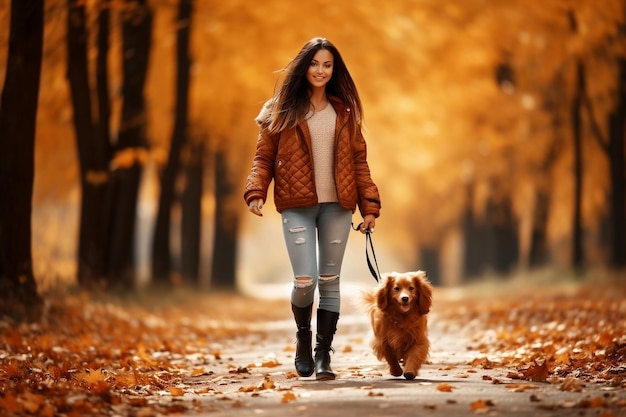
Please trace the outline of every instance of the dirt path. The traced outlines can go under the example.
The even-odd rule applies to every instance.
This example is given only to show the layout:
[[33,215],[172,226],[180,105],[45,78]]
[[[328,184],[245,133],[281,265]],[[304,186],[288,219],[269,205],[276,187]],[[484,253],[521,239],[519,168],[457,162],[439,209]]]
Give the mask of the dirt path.
[[[313,378],[299,378],[294,372],[293,363],[295,331],[292,319],[287,316],[282,320],[249,324],[249,331],[209,348],[215,353],[199,361],[198,366],[204,366],[209,372],[189,377],[184,384],[194,389],[179,397],[159,396],[151,400],[169,406],[180,402],[185,415],[228,416],[321,416],[325,417],[370,416],[461,416],[478,414],[516,416],[626,416],[626,391],[621,387],[610,387],[605,384],[580,384],[577,389],[563,390],[563,383],[532,382],[518,379],[507,368],[486,366],[485,355],[471,348],[476,344],[464,329],[464,323],[444,320],[441,313],[455,296],[452,292],[438,291],[436,307],[430,317],[431,358],[414,382],[390,376],[385,366],[374,357],[369,347],[370,329],[366,315],[351,303],[344,303],[334,344],[333,367],[337,374],[337,380],[318,382]],[[357,295],[344,292],[344,299]],[[286,314],[290,311],[285,300]],[[491,362],[499,359],[490,355]],[[229,352],[225,357],[218,352]]]

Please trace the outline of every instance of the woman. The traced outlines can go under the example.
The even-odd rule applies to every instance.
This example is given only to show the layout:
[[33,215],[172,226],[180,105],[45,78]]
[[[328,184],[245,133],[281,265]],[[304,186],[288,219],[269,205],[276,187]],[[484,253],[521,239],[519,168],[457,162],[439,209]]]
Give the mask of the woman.
[[[298,375],[308,377],[315,372],[317,381],[336,379],[330,365],[330,350],[340,312],[340,271],[350,229],[352,215],[357,205],[363,218],[361,231],[373,231],[381,206],[378,190],[371,178],[366,156],[366,145],[361,131],[362,111],[361,102],[355,85],[340,54],[334,45],[326,39],[318,37],[307,42],[286,69],[285,78],[273,98],[266,102],[256,120],[260,128],[255,154],[243,197],[254,215],[261,216],[270,181],[274,180],[274,200],[277,211],[281,213],[284,236],[294,275],[294,284],[291,296],[292,309],[297,327],[297,342],[295,365]],[[315,359],[312,354],[312,335],[310,325],[315,292],[319,286]]]

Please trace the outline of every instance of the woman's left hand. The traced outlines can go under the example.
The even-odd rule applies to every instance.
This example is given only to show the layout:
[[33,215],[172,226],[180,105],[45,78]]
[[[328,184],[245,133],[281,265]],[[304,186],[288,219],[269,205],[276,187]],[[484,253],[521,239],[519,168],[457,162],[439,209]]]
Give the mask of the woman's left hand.
[[374,233],[375,223],[375,219],[374,215],[369,214],[371,215],[365,215],[363,218],[363,222],[360,230],[364,235],[368,229],[370,233]]

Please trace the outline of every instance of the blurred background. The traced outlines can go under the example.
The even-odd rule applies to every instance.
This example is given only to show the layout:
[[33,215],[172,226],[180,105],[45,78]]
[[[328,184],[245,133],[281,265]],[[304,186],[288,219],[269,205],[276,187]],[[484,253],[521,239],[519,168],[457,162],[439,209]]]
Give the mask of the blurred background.
[[[185,284],[202,288],[228,288],[254,293],[260,285],[292,282],[278,215],[270,197],[261,219],[248,213],[242,196],[258,133],[253,119],[280,82],[280,72],[310,37],[325,36],[338,47],[359,89],[365,110],[364,131],[373,178],[380,189],[383,207],[373,238],[380,271],[426,270],[435,285],[452,286],[496,276],[501,280],[533,274],[575,277],[622,273],[626,263],[626,235],[624,145],[626,105],[626,3],[622,0],[464,0],[454,1],[422,0],[374,1],[322,0],[306,3],[281,0],[252,1],[242,0],[45,0],[43,63],[37,116],[32,231],[33,271],[40,290],[64,283],[140,289],[153,284]],[[369,284],[364,236],[351,234],[341,279]],[[10,0],[0,0],[0,80],[4,80],[10,27]]]

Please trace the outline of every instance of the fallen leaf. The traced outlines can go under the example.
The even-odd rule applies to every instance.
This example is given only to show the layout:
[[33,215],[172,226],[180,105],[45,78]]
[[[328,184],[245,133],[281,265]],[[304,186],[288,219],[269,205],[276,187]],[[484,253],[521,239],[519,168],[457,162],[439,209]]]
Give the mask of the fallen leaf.
[[480,358],[476,358],[471,361],[470,364],[473,367],[480,367],[483,369],[488,369],[486,370],[492,369],[496,365],[486,357],[482,357]]
[[145,362],[149,365],[154,367],[157,363],[147,351],[143,343],[139,343],[137,346],[137,355]]
[[199,395],[201,394],[205,394],[210,392],[214,390],[213,389],[209,387],[205,387],[203,388],[202,388],[194,390],[194,393]]
[[273,389],[276,387],[274,381],[268,377],[264,377],[266,378],[260,383],[258,387],[260,390]]
[[516,383],[509,383],[504,386],[506,389],[512,392],[524,392],[525,390],[532,389],[538,389],[538,387],[534,385],[530,384]]
[[205,369],[203,368],[194,368],[192,371],[191,375],[193,376],[197,376],[204,375],[205,373]]
[[442,383],[437,386],[437,390],[443,392],[452,392],[452,391],[455,387],[449,384],[445,383]]
[[582,392],[584,386],[583,382],[575,378],[571,377],[567,377],[561,384],[558,389],[562,391],[575,392]]
[[172,396],[178,397],[179,396],[184,396],[184,391],[182,388],[176,387],[170,387],[168,390]]
[[296,400],[296,398],[295,394],[291,391],[288,391],[284,393],[281,399],[281,403],[288,403]]
[[475,401],[470,404],[471,409],[475,411],[488,408],[487,407],[487,405],[486,401],[480,399]]
[[522,373],[523,379],[525,379],[536,382],[547,382],[550,373],[547,366],[547,362],[545,360],[540,363],[535,362]]
[[22,406],[18,401],[16,397],[10,396],[12,397],[6,396],[8,397],[0,397],[0,409],[4,410],[8,413],[13,413],[17,414],[21,412]]
[[479,413],[483,413],[487,411],[488,407],[492,407],[496,404],[491,400],[485,400],[479,399],[469,404],[471,408],[474,412]]
[[45,397],[39,394],[35,394],[28,391],[26,391],[21,398],[21,402],[24,409],[28,412],[32,414],[38,413],[36,412],[45,405]]
[[600,397],[595,397],[588,399],[584,399],[579,402],[579,406],[583,408],[596,408],[604,406],[604,400]]

